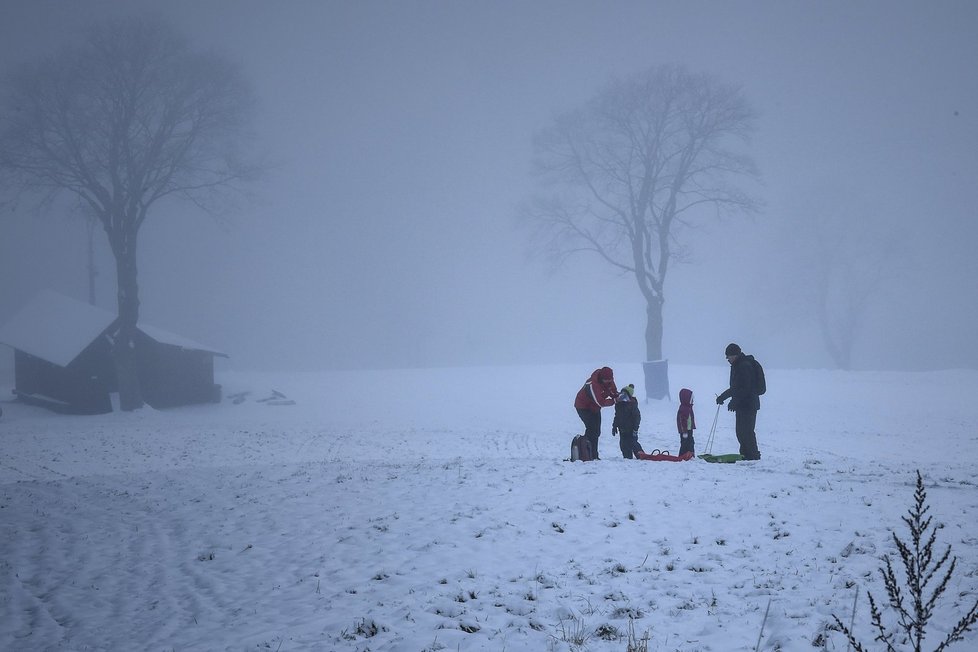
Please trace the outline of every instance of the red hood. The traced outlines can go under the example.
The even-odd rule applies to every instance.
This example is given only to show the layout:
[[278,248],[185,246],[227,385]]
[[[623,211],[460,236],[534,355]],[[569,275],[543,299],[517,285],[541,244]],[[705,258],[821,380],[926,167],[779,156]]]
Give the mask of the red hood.
[[693,394],[692,390],[686,388],[680,389],[679,396],[680,404],[685,406],[686,405],[692,405]]

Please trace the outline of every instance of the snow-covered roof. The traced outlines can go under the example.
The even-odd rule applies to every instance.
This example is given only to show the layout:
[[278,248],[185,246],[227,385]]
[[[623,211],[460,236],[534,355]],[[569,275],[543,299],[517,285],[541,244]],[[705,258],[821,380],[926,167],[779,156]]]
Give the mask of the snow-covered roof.
[[105,310],[64,296],[46,289],[39,294],[25,307],[0,328],[0,342],[16,349],[61,366],[66,366],[113,323],[116,316]]
[[200,351],[205,352],[224,357],[228,357],[227,354],[214,348],[156,327],[140,323],[138,326],[139,330],[158,342],[180,347],[184,349]]
[[[32,301],[0,328],[0,343],[60,366],[67,366],[90,344],[108,328],[117,317],[114,313],[46,289],[38,294]],[[185,338],[154,327],[140,324],[138,329],[158,342],[227,357],[225,353]]]

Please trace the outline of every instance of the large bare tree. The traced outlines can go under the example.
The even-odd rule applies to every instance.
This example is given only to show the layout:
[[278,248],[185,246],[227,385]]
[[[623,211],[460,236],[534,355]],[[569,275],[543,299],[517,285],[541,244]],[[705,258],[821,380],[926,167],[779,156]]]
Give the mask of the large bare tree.
[[553,125],[535,136],[535,167],[552,191],[548,197],[538,197],[528,205],[524,215],[536,222],[550,249],[560,257],[581,251],[594,253],[613,267],[633,275],[646,304],[647,322],[645,340],[647,361],[662,360],[664,287],[671,262],[684,251],[678,235],[682,226],[716,213],[754,210],[755,202],[747,193],[727,183],[733,177],[756,176],[752,160],[739,152],[752,130],[755,116],[738,87],[724,84],[710,75],[690,73],[682,67],[661,65],[611,83],[581,108],[556,116]]
[[121,407],[127,411],[143,405],[134,356],[134,338],[140,306],[137,279],[137,237],[153,206],[168,198],[184,199],[208,210],[217,207],[216,201],[254,174],[258,168],[244,163],[238,149],[247,141],[245,127],[253,104],[250,89],[234,65],[214,53],[196,53],[172,27],[154,19],[131,19],[108,23],[93,29],[83,44],[13,71],[3,87],[0,102],[0,172],[7,188],[40,200],[42,205],[64,194],[72,195],[102,224],[115,260],[118,291],[118,319],[113,334]]

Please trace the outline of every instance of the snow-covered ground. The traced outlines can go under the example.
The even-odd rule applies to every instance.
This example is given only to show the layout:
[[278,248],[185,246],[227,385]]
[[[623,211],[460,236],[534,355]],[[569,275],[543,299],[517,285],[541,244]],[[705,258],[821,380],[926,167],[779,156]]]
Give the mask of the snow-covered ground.
[[[900,518],[911,508],[917,468],[923,473],[940,545],[951,544],[959,566],[931,627],[945,632],[975,601],[978,590],[978,372],[856,373],[767,369],[768,388],[758,420],[761,462],[729,464],[621,460],[606,409],[599,462],[566,463],[571,436],[582,430],[571,400],[593,368],[570,365],[276,375],[221,374],[225,395],[250,390],[245,402],[90,417],[62,416],[8,401],[0,425],[0,650],[399,650],[626,650],[629,628],[653,650],[755,650],[778,650],[847,649],[842,635],[828,628],[834,613],[848,623],[857,589],[855,628],[865,643],[872,643],[866,591],[885,597],[877,570],[882,555],[894,553],[890,532],[908,537]],[[726,386],[727,368],[671,366],[671,393],[690,386],[696,394],[697,453],[702,452],[717,410],[712,397]],[[644,448],[678,449],[675,400],[642,403]],[[732,415],[721,410],[713,453],[737,452]],[[640,365],[614,365],[619,385],[633,381],[643,396]],[[269,405],[272,389],[286,395],[295,405]],[[952,649],[978,650],[976,634]]]

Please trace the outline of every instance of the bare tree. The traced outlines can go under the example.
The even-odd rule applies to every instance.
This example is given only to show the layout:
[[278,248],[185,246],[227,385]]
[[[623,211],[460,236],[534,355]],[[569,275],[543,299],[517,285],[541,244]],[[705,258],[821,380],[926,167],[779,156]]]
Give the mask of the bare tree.
[[[865,319],[866,314],[886,277],[884,251],[877,246],[864,244],[861,252],[851,245],[852,230],[820,228],[813,239],[815,255],[811,266],[814,284],[813,307],[824,345],[838,368],[848,370],[853,367],[853,349]],[[825,222],[820,220],[818,224],[825,226]]]
[[0,173],[4,173],[7,187],[48,202],[65,193],[73,195],[96,216],[106,234],[116,263],[118,318],[113,333],[121,406],[125,410],[137,409],[142,403],[134,356],[134,337],[140,308],[137,280],[137,237],[153,206],[169,197],[187,200],[207,210],[257,172],[257,167],[245,164],[238,151],[246,136],[244,128],[252,106],[252,93],[235,66],[215,54],[192,52],[186,41],[168,26],[152,19],[134,19],[109,23],[93,30],[83,44],[48,59],[21,67],[8,78],[0,104]]
[[848,370],[854,367],[854,356],[858,352],[868,314],[873,307],[885,302],[888,286],[901,276],[901,266],[906,266],[911,258],[900,242],[902,235],[878,200],[864,196],[863,191],[837,184],[820,184],[796,195],[797,204],[782,222],[779,236],[777,268],[784,270],[778,290],[784,298],[778,305],[817,326],[823,345],[837,368]]
[[537,197],[524,211],[525,217],[535,222],[549,249],[561,259],[578,251],[592,252],[616,269],[634,276],[646,305],[647,321],[645,339],[647,361],[662,360],[664,286],[671,263],[685,252],[678,236],[682,227],[710,215],[731,211],[754,211],[756,202],[746,193],[727,183],[731,177],[757,175],[751,159],[737,152],[752,130],[755,116],[739,88],[721,83],[711,76],[691,73],[680,66],[654,66],[625,80],[615,80],[582,107],[556,117],[553,125],[535,136],[535,167],[553,191],[550,197]]

